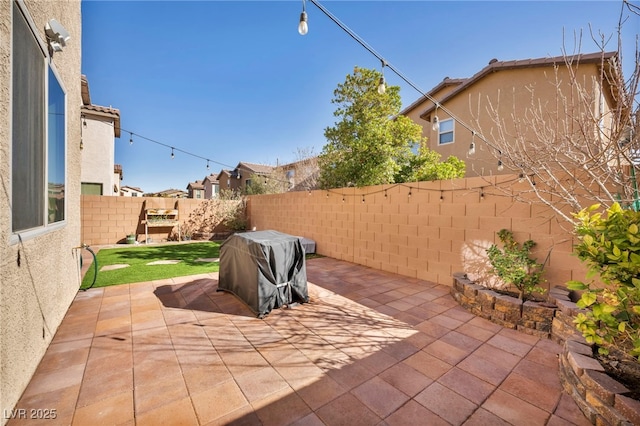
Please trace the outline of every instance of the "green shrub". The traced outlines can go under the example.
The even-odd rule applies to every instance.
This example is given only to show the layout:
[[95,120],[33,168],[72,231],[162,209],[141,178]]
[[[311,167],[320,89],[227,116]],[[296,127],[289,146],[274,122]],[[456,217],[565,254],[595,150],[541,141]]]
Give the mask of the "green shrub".
[[529,299],[533,293],[544,293],[545,290],[538,285],[544,281],[543,276],[543,269],[544,265],[539,263],[530,257],[530,250],[537,244],[531,240],[526,241],[520,246],[514,239],[513,233],[510,230],[502,229],[497,234],[504,247],[503,251],[494,244],[487,250],[488,257],[492,267],[491,272],[496,274],[500,279],[506,283],[514,286],[517,290],[520,299],[525,300]]
[[[569,289],[583,292],[577,304],[579,308],[589,308],[588,312],[578,314],[574,322],[587,341],[596,344],[601,354],[607,354],[612,346],[636,358],[640,356],[640,213],[632,210],[624,210],[616,203],[606,210],[606,217],[596,211],[601,205],[594,205],[574,215],[578,222],[575,228],[580,243],[575,246],[574,254],[588,266],[587,278],[592,280],[588,283],[577,281],[571,281],[567,284]],[[593,279],[597,275],[603,283],[602,289],[594,286]]]

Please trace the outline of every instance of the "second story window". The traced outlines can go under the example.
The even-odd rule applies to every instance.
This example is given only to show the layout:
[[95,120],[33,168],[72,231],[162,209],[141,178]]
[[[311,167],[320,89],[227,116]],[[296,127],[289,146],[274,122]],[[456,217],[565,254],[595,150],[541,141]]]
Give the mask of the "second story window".
[[446,119],[439,122],[438,144],[441,145],[448,144],[454,142],[454,119]]

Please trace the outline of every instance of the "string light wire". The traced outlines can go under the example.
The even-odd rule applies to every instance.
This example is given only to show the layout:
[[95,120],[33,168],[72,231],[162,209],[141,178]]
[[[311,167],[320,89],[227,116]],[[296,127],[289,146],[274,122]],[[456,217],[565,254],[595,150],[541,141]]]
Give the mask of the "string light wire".
[[331,20],[359,44],[379,60],[383,62],[385,66],[392,71],[407,84],[419,93],[426,99],[434,103],[436,109],[440,109],[456,122],[472,133],[473,135],[477,136],[490,147],[497,151],[500,149],[494,145],[474,129],[459,118],[430,95],[422,90],[412,81],[408,78],[392,64],[386,60],[372,47],[345,24],[343,23],[320,3],[318,0],[307,0],[313,4]]
[[[370,45],[328,10],[317,0],[307,0],[315,6],[341,29],[376,58],[381,61],[382,66],[388,68],[407,84],[419,93],[426,99],[434,103],[436,109],[440,109],[456,122],[471,132],[473,137],[477,136],[490,147],[499,152],[500,150],[474,129],[459,118],[430,95],[421,89],[392,64],[388,61]],[[174,151],[182,153],[192,157],[206,161],[207,169],[210,163],[214,163],[226,168],[235,169],[235,166],[226,164],[162,142],[145,136],[130,130],[121,128],[121,131],[130,134],[130,144],[133,144],[133,134],[138,138],[171,149],[173,159]],[[113,126],[112,123],[102,122],[105,124]],[[85,120],[82,125],[87,125]]]

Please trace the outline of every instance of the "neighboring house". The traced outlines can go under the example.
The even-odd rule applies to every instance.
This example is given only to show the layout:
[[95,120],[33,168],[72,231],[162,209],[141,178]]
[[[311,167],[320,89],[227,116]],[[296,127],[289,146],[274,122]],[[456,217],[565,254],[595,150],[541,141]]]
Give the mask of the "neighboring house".
[[145,194],[144,193],[140,188],[136,187],[126,186],[122,186],[120,189],[120,194],[121,196],[132,197],[141,197]]
[[[559,57],[506,61],[491,60],[488,65],[473,76],[465,79],[445,79],[430,91],[400,112],[423,127],[423,136],[428,138],[428,147],[441,154],[443,159],[453,155],[465,161],[467,176],[476,176],[509,173],[514,171],[499,167],[499,152],[489,147],[478,135],[490,140],[499,134],[516,135],[514,117],[525,117],[528,109],[533,105],[549,106],[549,113],[556,103],[557,91],[556,81],[566,86],[570,80],[566,57]],[[609,60],[616,56],[615,52],[576,55],[571,58],[572,70],[580,82],[588,82],[588,88],[593,91],[590,95],[597,100],[592,107],[595,114],[600,115],[610,110],[614,101],[609,87],[602,87],[600,83],[603,63],[609,66]],[[536,137],[531,129],[526,129],[530,132],[521,136],[525,139]],[[568,117],[560,110],[558,121]],[[476,146],[474,154],[469,154],[472,143]],[[455,119],[446,114],[442,107],[451,112]],[[497,128],[496,119],[501,122],[502,129]],[[563,85],[566,94],[571,90]],[[603,86],[608,84],[604,78]],[[439,125],[433,126],[437,120]]]
[[219,194],[220,187],[219,186],[219,182],[216,174],[210,174],[204,178],[202,182],[204,189],[204,198],[207,199],[217,198]]
[[199,180],[194,181],[196,182],[191,182],[187,185],[187,189],[186,187],[188,193],[187,198],[200,199],[205,199],[204,194],[205,194],[203,182]]
[[282,165],[277,167],[278,172],[276,174],[289,182],[289,191],[310,191],[318,188],[319,169],[318,164],[318,157],[311,157],[295,162]]
[[[82,194],[119,196],[120,181],[114,173],[115,151],[115,138],[119,138],[121,133],[120,122],[120,113],[118,109],[91,104],[89,86],[87,78],[83,74],[81,81],[82,104],[81,108],[82,120],[82,143],[81,186]],[[120,174],[121,178],[122,170],[120,165]]]
[[123,172],[122,167],[120,164],[116,164],[115,163],[113,172],[114,176],[114,185],[113,189],[115,194],[117,195],[121,195],[120,189],[120,183],[123,179]]
[[[6,423],[17,402],[32,377],[80,286],[80,264],[81,226],[80,222],[81,106],[81,3],[77,1],[0,1],[0,77],[0,179],[4,186],[0,194],[0,257],[3,261],[0,270],[0,369],[1,373],[0,412],[4,414],[0,423]],[[50,411],[57,407],[41,407]]]
[[156,193],[146,194],[144,195],[147,196],[155,197],[174,198],[187,198],[187,192],[182,190],[176,189],[167,189],[169,190],[164,190]]
[[221,192],[228,191],[233,191],[239,187],[239,183],[235,180],[237,180],[237,175],[232,177],[233,172],[224,168],[216,177],[219,185],[219,189]]
[[275,169],[273,166],[243,162],[239,162],[235,169],[232,171],[224,169],[217,175],[220,191],[229,190],[239,192],[244,192],[247,186],[251,184],[252,177],[257,176],[269,178],[273,174]]

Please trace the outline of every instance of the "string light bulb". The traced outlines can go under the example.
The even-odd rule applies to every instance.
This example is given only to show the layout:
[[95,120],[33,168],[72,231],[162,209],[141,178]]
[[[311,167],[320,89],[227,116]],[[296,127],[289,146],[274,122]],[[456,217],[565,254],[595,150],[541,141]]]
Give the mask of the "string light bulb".
[[132,145],[133,143],[133,134],[134,133],[130,132],[130,137],[129,144]]
[[300,16],[299,24],[298,26],[298,30],[299,34],[305,36],[308,32],[308,28],[306,8],[305,0],[303,0],[303,10]]
[[379,80],[379,84],[377,89],[378,93],[382,95],[386,92],[386,83],[384,75],[384,69],[385,65],[386,65],[384,60],[381,60],[382,67],[381,68],[381,76]]
[[171,147],[171,159],[174,159],[175,158],[174,149],[175,148]]
[[469,145],[468,155],[473,155],[476,153],[475,136],[475,131],[472,131],[472,140],[470,146]]
[[437,102],[435,103],[434,118],[432,126],[433,131],[439,131],[440,127],[440,123],[439,119],[437,115],[438,107],[441,105]]
[[500,159],[499,158],[498,163],[497,169],[498,171],[502,171],[504,170],[504,166],[502,160]]
[[441,189],[440,201],[442,202],[444,199],[444,193]]
[[210,169],[209,160],[207,160],[206,167],[207,171],[208,170]]
[[432,127],[433,131],[439,131],[440,127],[439,119],[437,115],[435,115]]

